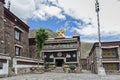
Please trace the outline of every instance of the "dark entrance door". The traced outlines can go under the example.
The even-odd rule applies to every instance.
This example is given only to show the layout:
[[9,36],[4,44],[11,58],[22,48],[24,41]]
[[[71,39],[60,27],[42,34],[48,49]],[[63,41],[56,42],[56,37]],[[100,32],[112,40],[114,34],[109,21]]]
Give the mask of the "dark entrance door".
[[64,62],[64,60],[62,59],[56,59],[56,66],[58,67],[62,67],[62,65]]

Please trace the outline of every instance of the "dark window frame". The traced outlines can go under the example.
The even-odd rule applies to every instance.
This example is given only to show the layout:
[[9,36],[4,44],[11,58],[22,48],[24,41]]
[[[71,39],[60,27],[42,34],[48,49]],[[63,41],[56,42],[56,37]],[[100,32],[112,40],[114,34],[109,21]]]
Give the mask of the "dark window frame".
[[[115,57],[111,57],[113,56],[109,57],[104,57],[103,53],[102,56],[104,58],[119,58],[119,57],[118,53],[117,48],[108,48],[106,49],[102,48],[102,54],[104,50],[108,50],[107,52],[110,52],[109,50],[114,49],[113,50],[115,51],[114,55],[116,55]],[[107,54],[105,53],[107,55],[109,54],[107,53]],[[113,55],[114,54],[112,54],[112,55]]]
[[[15,40],[21,41],[21,35],[22,33],[19,29],[15,28],[14,31],[14,36]],[[19,35],[18,39],[16,36],[18,33]],[[17,33],[17,34],[16,34],[16,33]]]
[[[21,47],[15,46],[15,56],[20,56],[21,54]],[[18,52],[17,54],[17,50],[18,48]]]

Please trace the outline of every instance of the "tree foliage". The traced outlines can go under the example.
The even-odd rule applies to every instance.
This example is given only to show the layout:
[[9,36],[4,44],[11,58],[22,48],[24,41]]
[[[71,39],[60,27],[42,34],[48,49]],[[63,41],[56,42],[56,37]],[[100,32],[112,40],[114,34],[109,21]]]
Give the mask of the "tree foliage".
[[38,51],[37,53],[37,57],[41,57],[41,51],[43,48],[45,41],[46,40],[48,39],[48,32],[46,32],[44,28],[39,28],[36,32],[36,47]]

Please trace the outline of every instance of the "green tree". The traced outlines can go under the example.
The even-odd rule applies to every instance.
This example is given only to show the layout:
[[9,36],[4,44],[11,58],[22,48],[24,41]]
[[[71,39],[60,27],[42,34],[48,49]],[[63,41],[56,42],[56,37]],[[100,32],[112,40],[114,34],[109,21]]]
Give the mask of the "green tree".
[[42,57],[42,53],[41,50],[43,49],[45,41],[46,40],[48,39],[48,32],[46,32],[44,28],[39,28],[36,32],[36,44],[37,52],[36,56],[38,59],[38,64],[39,66],[39,62]]

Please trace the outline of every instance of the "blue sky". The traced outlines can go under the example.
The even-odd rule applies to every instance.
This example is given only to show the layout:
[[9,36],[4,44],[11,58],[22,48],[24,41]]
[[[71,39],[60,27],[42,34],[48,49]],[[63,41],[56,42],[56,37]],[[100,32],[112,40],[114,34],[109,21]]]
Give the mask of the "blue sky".
[[[10,10],[17,16],[21,19],[26,19],[28,20],[28,24],[30,27],[30,29],[33,29],[41,27],[48,28],[56,32],[57,29],[62,28],[66,28],[66,30],[65,37],[69,37],[73,36],[74,32],[75,29],[81,38],[81,41],[91,42],[95,42],[98,41],[97,32],[97,25],[95,7],[95,0],[6,0],[6,7],[8,1],[11,1],[11,6]],[[116,41],[120,40],[120,18],[120,1],[118,0],[99,0],[100,6],[100,17],[101,35],[102,41]]]
[[75,19],[67,15],[66,14],[66,19],[62,20],[59,19],[55,17],[51,17],[46,20],[41,20],[39,19],[35,20],[31,18],[32,19],[28,19],[28,25],[29,25],[31,29],[33,29],[41,27],[48,28],[55,32],[56,32],[56,30],[60,28],[64,28],[68,30],[66,31],[65,35],[70,36],[74,35],[74,31],[72,29],[73,25],[75,27],[77,27],[76,23],[81,23],[82,25],[82,21],[77,19]]

